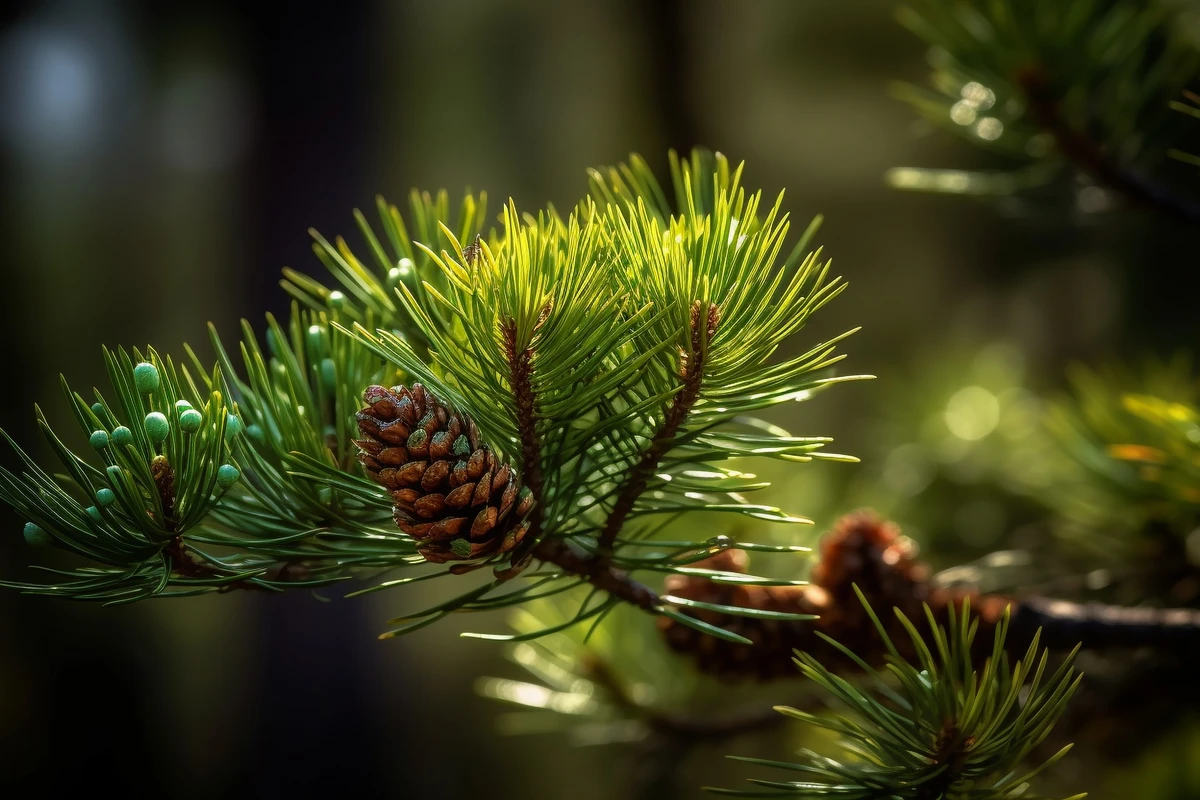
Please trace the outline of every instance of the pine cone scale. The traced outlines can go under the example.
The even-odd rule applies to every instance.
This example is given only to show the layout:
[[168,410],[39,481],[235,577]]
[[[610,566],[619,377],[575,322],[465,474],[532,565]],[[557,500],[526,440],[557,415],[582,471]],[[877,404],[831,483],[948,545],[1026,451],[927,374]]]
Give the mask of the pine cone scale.
[[394,520],[399,528],[417,541],[419,551],[433,563],[500,557],[514,549],[527,532],[523,520],[532,506],[532,497],[523,490],[517,470],[505,463],[481,440],[477,428],[469,418],[445,406],[419,383],[409,387],[369,387],[362,396],[368,407],[358,413],[360,461],[367,475],[389,491],[394,504]]

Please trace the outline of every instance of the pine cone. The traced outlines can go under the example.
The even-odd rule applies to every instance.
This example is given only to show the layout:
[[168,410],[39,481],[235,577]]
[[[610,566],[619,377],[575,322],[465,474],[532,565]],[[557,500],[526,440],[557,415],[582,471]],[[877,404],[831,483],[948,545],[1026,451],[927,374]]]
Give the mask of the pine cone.
[[[658,625],[672,650],[692,655],[702,672],[726,679],[754,678],[766,680],[797,674],[791,659],[793,648],[810,639],[817,645],[825,644],[812,634],[813,621],[766,620],[725,614],[707,610],[688,610],[688,614],[751,640],[751,645],[738,644],[709,635],[665,617],[658,617]],[[811,614],[820,612],[805,592],[799,590],[808,587],[748,586],[716,583],[701,576],[671,575],[666,580],[667,594],[709,603],[792,613]],[[746,574],[748,563],[746,552],[730,548],[692,566],[701,568]]]
[[369,386],[362,397],[369,406],[356,415],[363,438],[355,442],[361,451],[358,457],[370,477],[389,490],[394,502],[394,519],[401,530],[415,539],[419,551],[429,562],[479,561],[511,552],[526,534],[525,517],[533,503],[530,492],[522,487],[518,471],[501,461],[481,438],[473,420],[444,406],[430,391],[417,382],[410,388]]
[[[668,594],[711,603],[766,610],[820,615],[813,621],[764,620],[705,611],[687,611],[698,618],[752,640],[749,646],[718,639],[660,616],[658,624],[671,648],[692,655],[702,671],[728,679],[753,677],[762,680],[799,674],[791,659],[794,649],[809,653],[828,666],[854,670],[854,663],[816,633],[828,635],[869,663],[880,664],[887,652],[876,628],[853,589],[860,588],[902,656],[914,656],[910,637],[891,611],[896,607],[922,632],[928,627],[922,604],[928,603],[937,622],[945,625],[951,605],[957,609],[970,596],[973,613],[979,615],[982,629],[975,641],[981,653],[992,645],[987,630],[999,621],[1008,602],[1003,598],[979,595],[968,590],[934,588],[927,567],[916,559],[913,547],[896,525],[867,512],[857,512],[843,516],[821,542],[819,562],[812,571],[810,586],[765,587],[717,584],[703,577],[674,575],[667,579]],[[749,559],[743,551],[727,550],[693,566],[744,573]]]

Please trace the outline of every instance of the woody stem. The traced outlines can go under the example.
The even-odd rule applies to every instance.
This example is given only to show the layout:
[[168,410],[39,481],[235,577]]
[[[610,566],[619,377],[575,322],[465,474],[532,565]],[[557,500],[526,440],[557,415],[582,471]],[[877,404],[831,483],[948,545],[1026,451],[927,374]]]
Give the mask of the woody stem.
[[532,346],[518,351],[517,342],[516,320],[509,319],[501,326],[507,352],[512,390],[516,403],[516,418],[522,451],[522,473],[524,482],[532,494],[534,501],[528,520],[530,534],[535,538],[540,535],[543,518],[543,479],[540,448],[536,427],[537,417],[537,406],[532,380]]
[[584,551],[561,536],[550,536],[538,543],[533,551],[533,555],[540,560],[555,564],[570,573],[584,578],[595,587],[607,592],[615,598],[632,604],[650,613],[659,605],[659,597],[653,590],[630,577],[628,573],[613,566],[606,561]]
[[599,552],[603,555],[611,554],[614,543],[637,500],[646,490],[649,480],[663,458],[671,448],[677,434],[699,396],[703,380],[705,356],[700,335],[700,325],[708,325],[708,314],[694,314],[691,331],[691,352],[687,355],[682,372],[683,384],[679,392],[675,395],[662,423],[636,465],[631,469],[600,534],[598,541]]
[[1039,68],[1031,67],[1019,72],[1017,82],[1026,96],[1030,113],[1037,125],[1051,135],[1059,152],[1079,169],[1092,177],[1099,184],[1122,194],[1133,205],[1155,210],[1184,221],[1200,221],[1200,206],[1175,195],[1163,188],[1128,170],[1085,134],[1075,129],[1062,115],[1059,97],[1055,94],[1046,75]]

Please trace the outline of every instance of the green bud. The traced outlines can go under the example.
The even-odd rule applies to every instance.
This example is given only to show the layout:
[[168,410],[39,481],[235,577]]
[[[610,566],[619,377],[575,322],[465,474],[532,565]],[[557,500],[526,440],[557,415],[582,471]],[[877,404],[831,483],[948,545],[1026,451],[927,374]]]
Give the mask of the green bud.
[[160,444],[165,441],[169,434],[170,430],[170,425],[165,415],[159,412],[152,412],[146,415],[144,422],[144,428],[151,441],[156,444]]
[[51,545],[52,539],[46,531],[36,524],[32,522],[27,522],[24,526],[23,532],[24,538],[29,545],[37,547]]
[[265,440],[265,433],[262,427],[256,424],[252,424],[247,427],[246,432],[251,439],[257,443],[263,443]]
[[113,504],[116,499],[114,492],[108,488],[101,488],[96,493],[95,497],[98,504],[103,507],[107,507]]
[[189,434],[194,434],[199,430],[203,422],[203,416],[199,411],[190,408],[182,412],[179,418],[179,425],[181,430]]
[[396,284],[400,283],[403,275],[401,271],[397,266],[389,270],[387,277],[389,283]]
[[103,524],[103,518],[99,510],[96,506],[90,506],[85,509],[87,514],[96,524]]
[[134,443],[134,438],[131,429],[125,426],[119,426],[113,430],[111,437],[114,444],[120,447],[125,447]]
[[324,351],[325,337],[325,333],[321,326],[314,324],[307,329],[306,336],[307,345],[311,354],[318,354]]
[[193,408],[192,404],[188,400],[184,399],[179,399],[181,400],[176,401],[174,405],[177,413],[182,413],[187,410]]
[[230,488],[240,479],[241,473],[236,467],[230,464],[224,464],[217,469],[217,485],[224,489]]
[[341,291],[334,291],[330,292],[327,298],[327,303],[329,307],[336,310],[344,307],[346,300],[345,296]]
[[99,402],[91,404],[91,409],[98,419],[104,420],[107,414],[105,406]]
[[89,443],[94,450],[102,450],[108,447],[110,442],[109,435],[106,431],[100,430],[96,430],[89,436]]
[[225,433],[225,440],[228,442],[238,435],[243,431],[243,424],[239,418],[231,413],[227,414]]
[[154,364],[147,362],[141,362],[134,369],[134,379],[137,390],[144,395],[155,391],[159,388],[161,381],[160,375],[158,369]]

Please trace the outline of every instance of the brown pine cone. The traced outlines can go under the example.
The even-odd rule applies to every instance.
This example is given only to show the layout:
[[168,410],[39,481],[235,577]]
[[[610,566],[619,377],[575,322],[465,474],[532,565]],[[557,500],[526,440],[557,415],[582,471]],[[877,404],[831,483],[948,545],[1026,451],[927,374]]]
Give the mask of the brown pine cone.
[[[691,655],[702,671],[726,679],[753,678],[764,680],[795,674],[797,670],[791,660],[793,646],[804,636],[821,641],[811,635],[812,621],[767,620],[723,614],[715,611],[688,609],[687,614],[752,640],[753,645],[744,645],[718,638],[661,616],[657,623],[672,649]],[[699,576],[671,575],[665,582],[666,594],[704,602],[748,608],[806,614],[820,613],[807,593],[797,590],[808,587],[754,586],[719,584]],[[696,567],[746,574],[749,559],[745,551],[729,549],[695,564]]]
[[523,487],[516,469],[501,462],[481,439],[473,420],[444,406],[428,389],[416,382],[411,388],[368,386],[363,396],[368,407],[356,414],[362,439],[355,441],[360,450],[359,459],[369,476],[390,491],[394,504],[394,519],[401,530],[415,539],[419,551],[429,562],[478,561],[510,553],[526,534],[525,518],[533,503],[531,493]]
[[[749,646],[716,638],[661,616],[657,622],[671,648],[692,655],[702,670],[725,679],[754,678],[762,680],[799,674],[792,660],[794,649],[809,653],[828,666],[843,669],[856,667],[853,662],[816,633],[828,635],[870,664],[880,664],[887,652],[876,628],[853,589],[857,584],[903,657],[913,656],[911,638],[891,610],[897,608],[922,631],[928,627],[922,604],[928,603],[938,623],[946,624],[951,605],[960,610],[962,601],[970,596],[973,613],[979,615],[982,629],[975,639],[981,651],[991,646],[990,627],[998,622],[1008,601],[967,591],[934,588],[927,567],[916,559],[911,543],[901,535],[899,527],[868,512],[857,512],[844,516],[821,542],[819,563],[812,570],[811,585],[772,587],[717,584],[703,577],[674,575],[666,579],[667,594],[713,603],[766,610],[820,615],[813,621],[764,620],[709,611],[686,611],[696,617],[752,640]],[[744,551],[726,550],[694,566],[745,573],[749,561]]]

